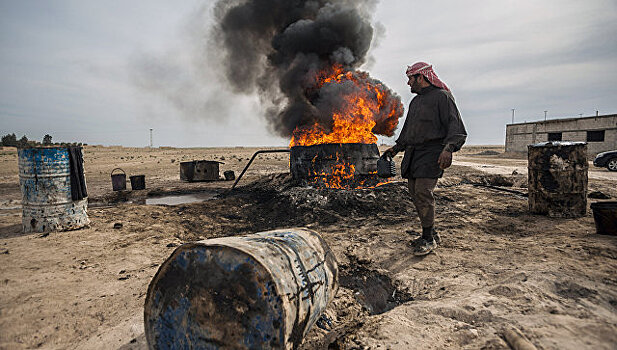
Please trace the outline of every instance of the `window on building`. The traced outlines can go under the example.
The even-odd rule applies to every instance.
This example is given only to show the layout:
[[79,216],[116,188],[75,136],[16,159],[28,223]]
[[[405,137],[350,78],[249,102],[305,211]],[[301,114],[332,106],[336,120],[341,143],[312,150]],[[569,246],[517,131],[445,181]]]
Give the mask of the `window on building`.
[[548,133],[548,141],[562,141],[562,133],[560,132],[557,132],[553,133]]
[[605,132],[604,130],[600,130],[598,131],[587,131],[587,142],[604,142],[605,138]]

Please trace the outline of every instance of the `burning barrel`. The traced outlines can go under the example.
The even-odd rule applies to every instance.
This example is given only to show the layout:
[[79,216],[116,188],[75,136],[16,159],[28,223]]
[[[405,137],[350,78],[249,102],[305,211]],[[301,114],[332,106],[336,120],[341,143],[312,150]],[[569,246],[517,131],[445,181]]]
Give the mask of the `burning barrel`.
[[146,298],[144,316],[146,338],[150,349],[187,348],[205,349],[222,348],[247,349],[279,348],[286,349],[297,348],[306,334],[334,297],[338,288],[338,271],[336,261],[328,246],[315,231],[297,228],[259,233],[251,235],[212,239],[183,245],[175,250],[161,266],[149,286]]
[[376,144],[352,143],[337,143],[333,144],[320,144],[309,146],[291,146],[290,165],[290,170],[293,177],[298,180],[327,187],[344,188],[363,186],[374,186],[379,181],[377,177],[377,161],[379,157],[379,151]]
[[529,207],[532,213],[542,214],[554,217],[578,217],[586,215],[588,174],[587,149],[586,142],[545,142],[528,146],[528,173]]

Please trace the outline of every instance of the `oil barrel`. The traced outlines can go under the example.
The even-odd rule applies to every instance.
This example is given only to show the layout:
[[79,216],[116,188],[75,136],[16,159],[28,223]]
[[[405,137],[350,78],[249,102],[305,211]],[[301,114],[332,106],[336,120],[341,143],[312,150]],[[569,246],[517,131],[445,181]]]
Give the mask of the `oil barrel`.
[[77,229],[89,224],[87,213],[87,198],[72,201],[70,175],[69,152],[67,147],[41,147],[39,148],[28,148],[18,149],[19,176],[22,195],[22,224],[24,233],[36,232],[60,231],[64,230]]
[[586,142],[544,142],[528,146],[528,174],[529,208],[532,213],[547,215],[551,217],[562,217],[569,218],[580,217],[586,215],[587,201],[588,172],[587,147]]
[[149,285],[144,308],[144,320],[147,343],[150,349],[186,348],[205,349],[232,348],[237,349],[288,349],[297,348],[312,326],[319,318],[338,290],[338,268],[335,258],[326,243],[316,232],[303,228],[291,228],[258,233],[245,236],[237,236],[205,240],[179,246],[161,266]]

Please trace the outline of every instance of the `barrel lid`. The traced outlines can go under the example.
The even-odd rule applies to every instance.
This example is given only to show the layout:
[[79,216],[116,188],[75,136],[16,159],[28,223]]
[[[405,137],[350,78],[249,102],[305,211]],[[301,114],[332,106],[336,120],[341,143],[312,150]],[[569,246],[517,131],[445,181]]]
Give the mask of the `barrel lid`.
[[534,144],[529,145],[529,147],[552,147],[569,146],[584,145],[588,144],[586,142],[562,141],[549,141],[547,142],[542,142]]

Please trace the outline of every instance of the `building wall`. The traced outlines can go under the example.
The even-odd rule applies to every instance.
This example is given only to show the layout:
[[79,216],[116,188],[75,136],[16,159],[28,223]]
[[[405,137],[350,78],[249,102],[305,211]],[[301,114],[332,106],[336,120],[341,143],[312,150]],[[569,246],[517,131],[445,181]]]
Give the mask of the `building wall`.
[[[560,119],[526,123],[510,124],[506,126],[506,152],[527,152],[527,146],[531,144],[548,141],[548,134],[562,132],[562,141],[582,141],[588,143],[588,154],[593,157],[598,153],[610,150],[617,150],[617,115],[606,115],[605,116],[578,118]],[[587,131],[600,131],[605,130],[604,142],[587,142]]]

